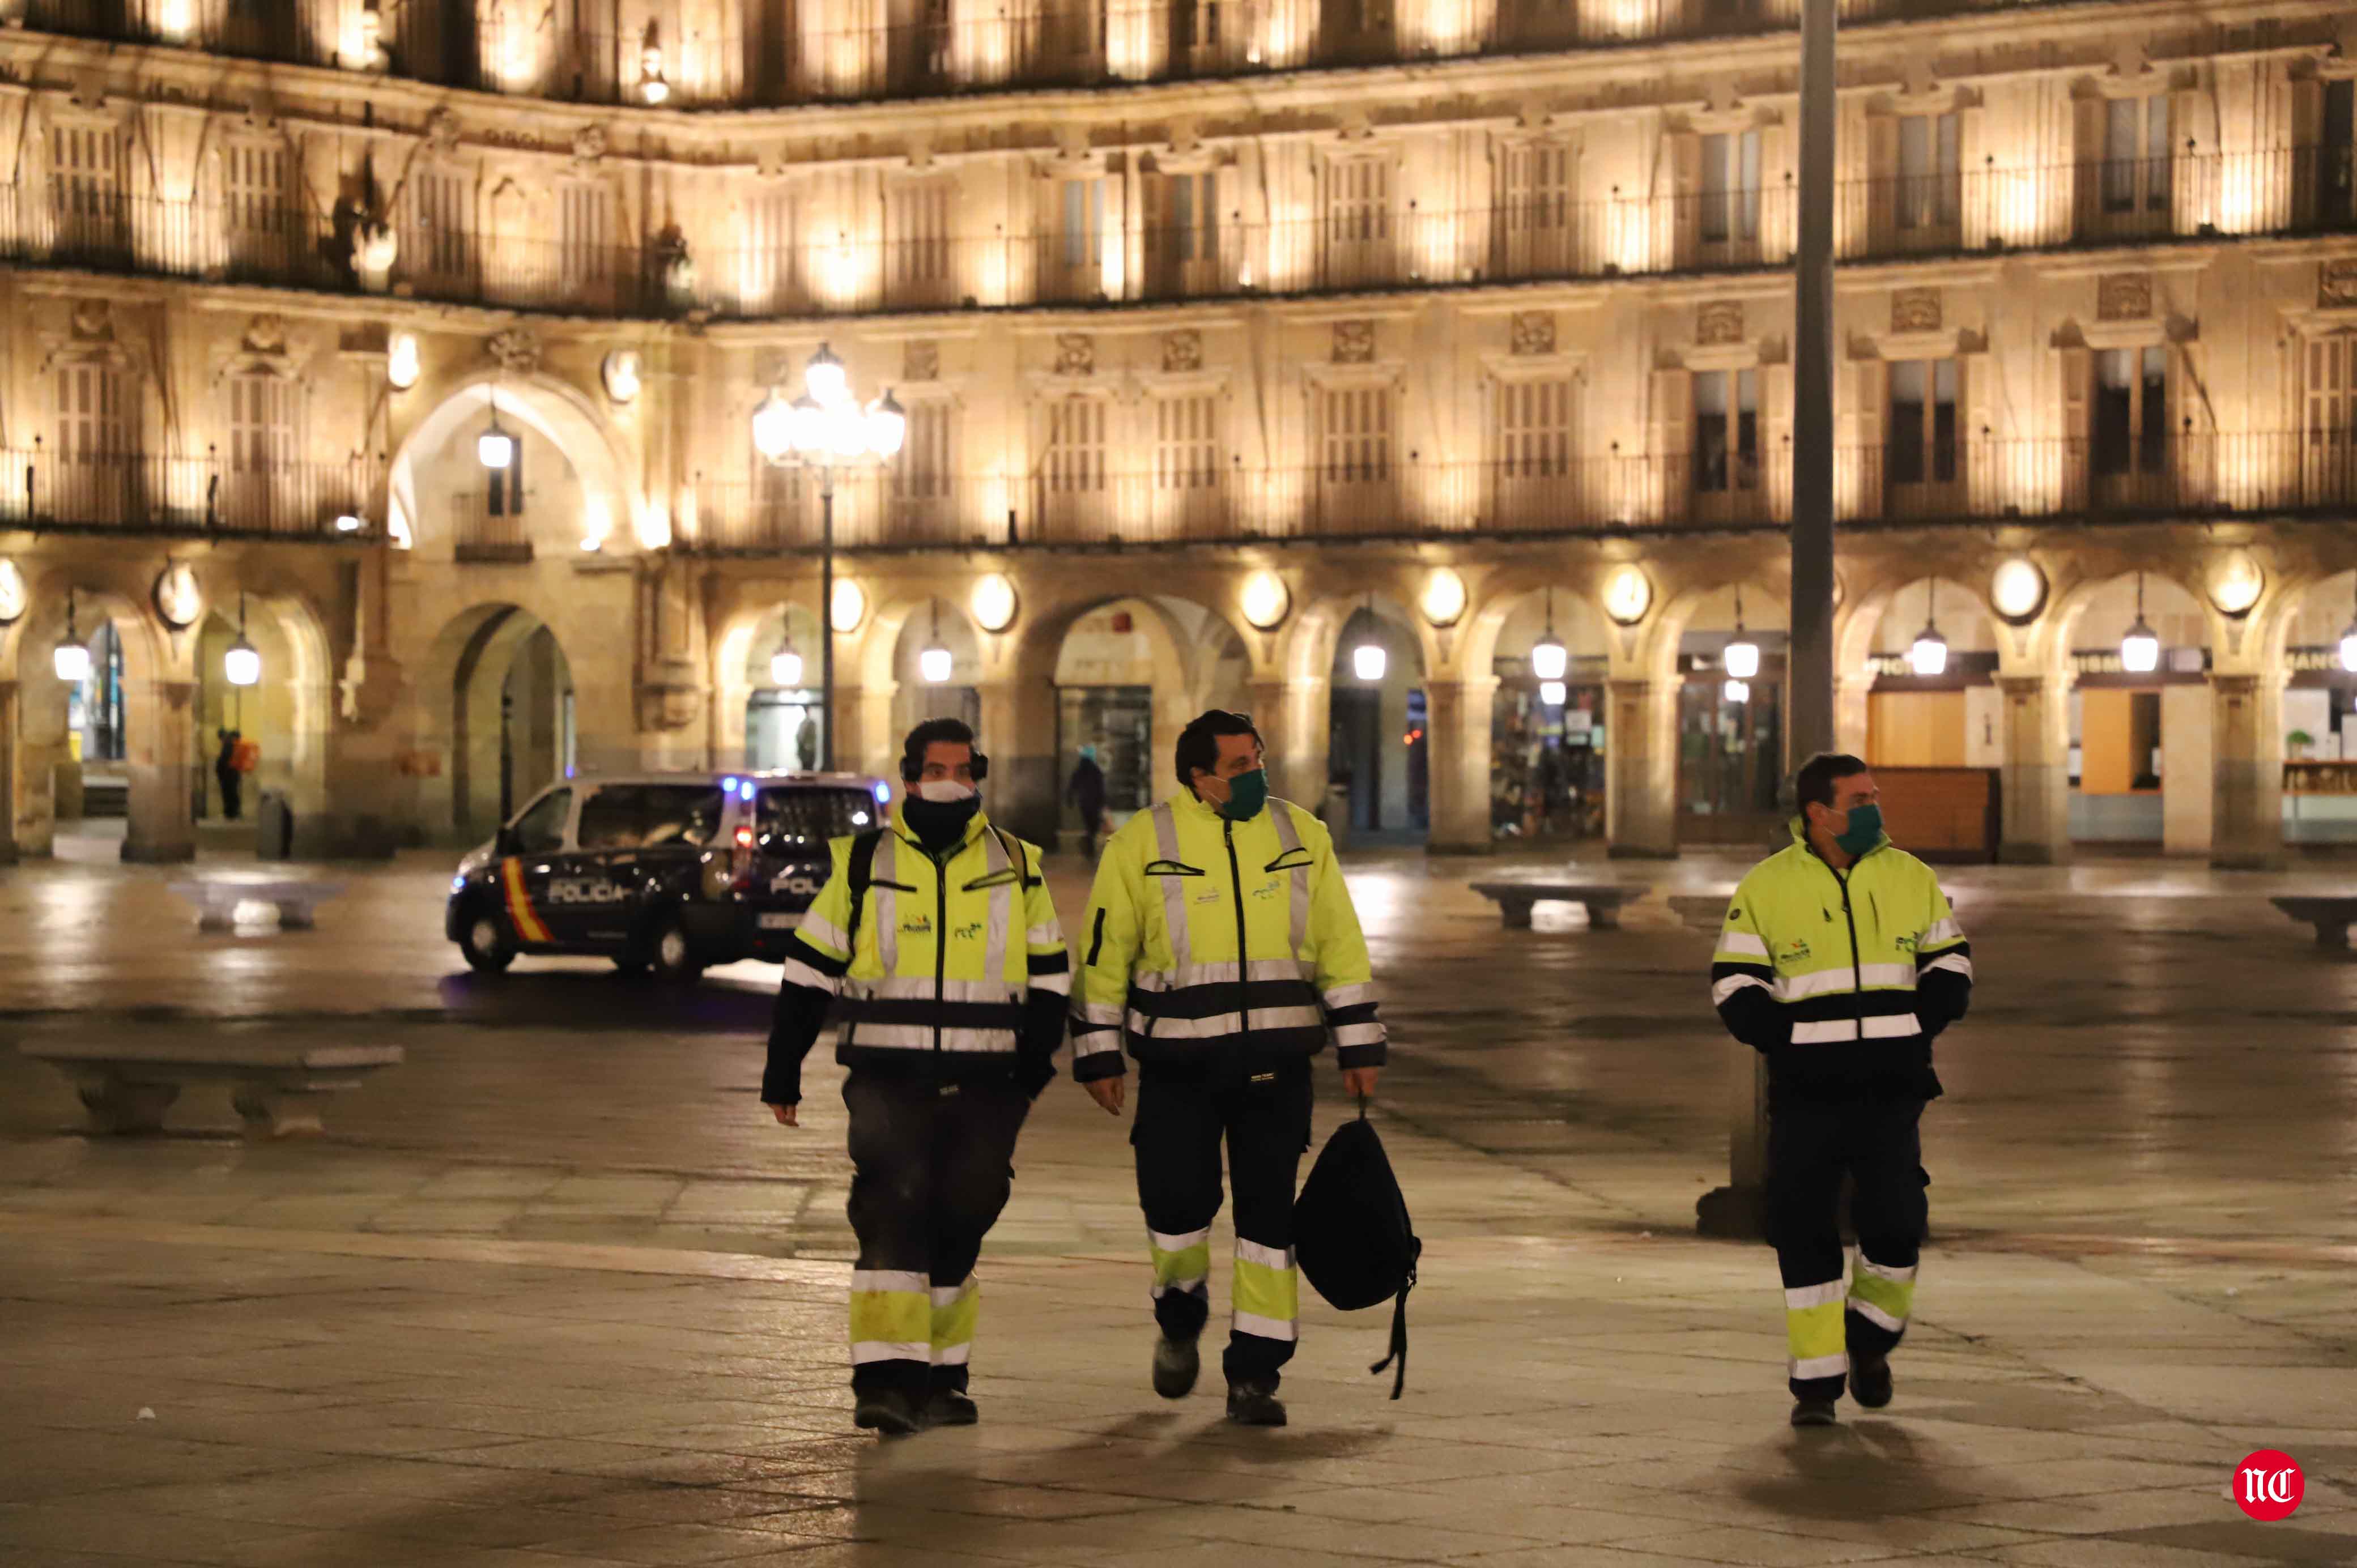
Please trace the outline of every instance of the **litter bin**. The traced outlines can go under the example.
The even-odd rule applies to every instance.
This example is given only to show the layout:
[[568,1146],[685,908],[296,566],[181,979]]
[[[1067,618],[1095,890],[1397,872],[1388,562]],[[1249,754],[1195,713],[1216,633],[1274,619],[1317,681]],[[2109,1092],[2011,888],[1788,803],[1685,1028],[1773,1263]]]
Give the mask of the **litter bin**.
[[267,861],[284,861],[291,858],[295,823],[294,815],[285,792],[278,789],[263,789],[258,796],[254,811],[257,858]]

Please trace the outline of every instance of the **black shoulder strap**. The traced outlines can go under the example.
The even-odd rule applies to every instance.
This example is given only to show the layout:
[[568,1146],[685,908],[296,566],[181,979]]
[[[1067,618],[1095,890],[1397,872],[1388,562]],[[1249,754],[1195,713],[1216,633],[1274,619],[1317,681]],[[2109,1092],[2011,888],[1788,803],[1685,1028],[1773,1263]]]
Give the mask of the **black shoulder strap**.
[[856,957],[856,948],[866,894],[872,882],[874,860],[885,829],[874,827],[855,836],[847,865],[850,901],[849,920],[845,936]]

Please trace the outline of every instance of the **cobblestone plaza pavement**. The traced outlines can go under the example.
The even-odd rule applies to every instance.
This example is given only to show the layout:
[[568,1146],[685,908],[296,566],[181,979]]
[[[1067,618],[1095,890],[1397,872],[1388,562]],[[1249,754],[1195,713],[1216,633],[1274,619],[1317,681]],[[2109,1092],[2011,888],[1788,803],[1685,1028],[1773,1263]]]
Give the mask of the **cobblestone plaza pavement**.
[[[1401,856],[1353,862],[1396,1045],[1376,1112],[1427,1242],[1406,1398],[1368,1374],[1389,1318],[1309,1306],[1284,1432],[1227,1428],[1214,1391],[1168,1405],[1147,1390],[1146,1273],[1122,1131],[1060,1079],[1026,1131],[1014,1202],[988,1245],[975,1383],[985,1424],[882,1445],[850,1430],[841,1308],[849,1252],[837,1069],[813,1061],[803,1131],[775,1128],[753,1099],[774,969],[737,965],[683,995],[583,962],[527,961],[496,983],[467,976],[439,932],[447,857],[420,855],[347,880],[313,932],[200,937],[157,873],[51,863],[0,873],[0,1564],[585,1568],[585,1564],[1145,1564],[2013,1563],[2065,1565],[2357,1562],[2357,961],[2322,954],[2264,896],[2346,884],[2330,862],[2284,877],[2231,877],[2153,861],[1951,873],[1981,975],[1974,1013],[1940,1047],[1948,1096],[1926,1118],[1935,1234],[1892,1408],[1820,1433],[1787,1429],[1778,1279],[1766,1250],[1694,1236],[1694,1199],[1723,1176],[1729,1052],[1706,1005],[1707,938],[1679,924],[1662,895],[1726,886],[1733,862],[1614,868],[1657,886],[1615,931],[1587,931],[1576,913],[1513,932],[1463,886],[1472,865]],[[405,1046],[408,1062],[329,1106],[324,1140],[249,1146],[222,1095],[191,1092],[164,1139],[91,1141],[63,1080],[12,1047],[38,1036],[225,1031]],[[2306,1502],[2283,1523],[2246,1521],[2226,1492],[2236,1462],[2271,1446],[2305,1466]],[[1056,879],[1068,921],[1084,897],[1076,864]]]

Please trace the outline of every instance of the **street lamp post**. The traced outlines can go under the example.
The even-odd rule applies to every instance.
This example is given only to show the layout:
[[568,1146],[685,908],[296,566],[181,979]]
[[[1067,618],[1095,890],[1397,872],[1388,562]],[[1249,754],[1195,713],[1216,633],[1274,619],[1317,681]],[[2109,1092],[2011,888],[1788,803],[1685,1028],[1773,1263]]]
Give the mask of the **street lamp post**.
[[821,648],[822,768],[833,772],[836,757],[836,730],[834,703],[834,501],[836,467],[888,464],[899,452],[906,435],[906,413],[888,391],[864,408],[852,397],[844,363],[823,342],[804,368],[804,394],[789,401],[773,389],[750,417],[755,448],[771,467],[810,469],[817,475],[822,507],[820,624]]

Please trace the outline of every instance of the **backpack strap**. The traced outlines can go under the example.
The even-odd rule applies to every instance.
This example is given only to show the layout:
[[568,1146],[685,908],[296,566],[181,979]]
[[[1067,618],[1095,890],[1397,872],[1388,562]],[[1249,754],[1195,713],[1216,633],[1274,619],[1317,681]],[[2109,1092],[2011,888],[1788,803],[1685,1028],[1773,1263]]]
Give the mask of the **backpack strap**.
[[1039,884],[1039,879],[1033,875],[1026,854],[1019,841],[1014,839],[993,822],[987,829],[998,841],[1007,859],[1018,871],[1020,885],[1027,889]]
[[[1394,1383],[1390,1397],[1393,1401],[1400,1400],[1403,1391],[1407,1361],[1408,1339],[1405,1313],[1407,1297],[1417,1282],[1415,1259],[1412,1259],[1405,1279],[1395,1299],[1388,1353],[1385,1358],[1371,1366],[1370,1371],[1378,1373],[1395,1365]],[[1421,1242],[1419,1239],[1415,1243],[1415,1254],[1420,1259]]]
[[877,827],[863,832],[854,838],[846,869],[850,896],[850,908],[846,937],[852,948],[852,958],[856,958],[856,944],[866,897],[873,879],[873,865],[885,828]]

